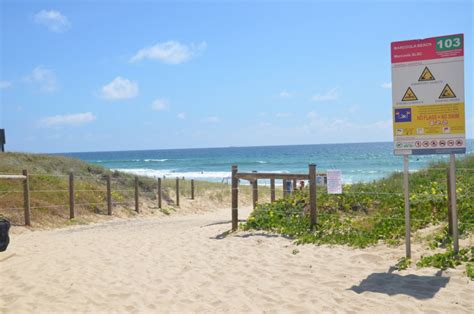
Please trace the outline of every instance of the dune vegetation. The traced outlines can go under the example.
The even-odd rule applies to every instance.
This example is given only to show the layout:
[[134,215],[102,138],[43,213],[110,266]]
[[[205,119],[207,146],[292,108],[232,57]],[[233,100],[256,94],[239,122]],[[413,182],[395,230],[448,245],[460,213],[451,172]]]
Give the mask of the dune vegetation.
[[[83,224],[111,218],[107,215],[106,194],[106,176],[111,175],[111,193],[114,204],[113,217],[129,217],[136,216],[134,209],[134,175],[107,169],[103,167],[66,157],[35,154],[13,153],[1,153],[0,158],[0,174],[10,174],[17,175],[22,174],[23,169],[28,170],[30,190],[31,218],[33,228],[49,228],[74,224]],[[180,207],[176,206],[176,178],[167,178],[162,180],[162,209],[157,208],[157,179],[139,175],[140,215],[163,214],[167,215],[191,210],[197,211],[223,207],[230,203],[230,186],[226,184],[199,181],[195,181],[195,201],[190,200],[191,193],[190,180],[184,180],[180,177]],[[0,216],[9,219],[15,226],[24,224],[23,197],[23,184],[21,180],[0,179]],[[70,172],[74,173],[76,215],[75,219],[69,219],[69,180],[68,176]],[[241,186],[241,205],[250,205],[250,186]],[[262,187],[261,192],[263,198],[269,195],[269,189]]]
[[[398,245],[403,243],[405,232],[404,209],[404,197],[402,191],[403,173],[395,173],[389,177],[370,183],[363,183],[344,186],[342,195],[328,195],[322,188],[317,191],[318,224],[314,229],[310,229],[309,212],[309,198],[307,190],[298,191],[286,198],[272,203],[260,203],[242,227],[246,229],[266,230],[292,237],[298,244],[339,244],[362,248],[383,242],[389,245]],[[464,262],[468,263],[466,273],[473,277],[474,247],[463,248],[458,256],[454,255],[452,249],[452,239],[448,231],[448,211],[446,173],[447,163],[438,162],[423,170],[410,175],[410,199],[411,229],[412,233],[431,226],[439,226],[430,236],[428,245],[430,249],[443,248],[447,251],[421,258],[417,266],[432,266],[440,268],[454,267]],[[457,161],[457,203],[460,237],[471,236],[474,229],[474,157],[472,155]],[[402,259],[400,265],[408,266],[411,262]]]

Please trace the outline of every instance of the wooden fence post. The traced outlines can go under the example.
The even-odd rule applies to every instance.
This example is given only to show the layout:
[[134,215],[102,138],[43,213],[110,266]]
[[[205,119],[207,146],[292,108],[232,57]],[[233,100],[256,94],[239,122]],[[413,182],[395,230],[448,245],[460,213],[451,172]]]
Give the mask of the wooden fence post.
[[161,209],[162,207],[162,179],[160,178],[158,178],[157,187],[157,194],[158,208]]
[[191,200],[194,200],[194,190],[195,188],[194,183],[194,179],[191,179]]
[[138,186],[139,188],[139,183],[138,176],[135,176],[135,210],[138,214],[139,212],[139,191]]
[[296,193],[297,185],[297,180],[295,179],[293,179],[293,183],[292,187],[293,191],[292,190],[293,194]]
[[23,170],[23,174],[25,177],[23,184],[24,192],[24,211],[25,225],[27,226],[31,226],[31,214],[30,203],[29,184],[29,179],[28,172],[27,170]]
[[450,170],[448,166],[447,171],[447,183],[448,209],[448,227],[449,233],[452,237],[453,235],[453,226],[452,207],[452,198],[451,187]]
[[271,202],[274,202],[275,200],[275,180],[273,177],[271,180],[270,178],[270,182],[271,196]]
[[[255,178],[252,182],[252,200],[253,208],[255,209],[257,205],[258,201],[258,180]],[[252,171],[253,173],[257,173],[257,171]]]
[[287,180],[285,179],[282,180],[283,188],[283,198],[287,197],[288,193],[287,186]]
[[310,224],[311,228],[315,228],[314,227],[317,223],[317,215],[316,194],[316,165],[314,164],[310,164],[309,167],[309,174],[310,196]]
[[180,200],[179,185],[179,179],[180,178],[176,177],[176,206],[180,207]]
[[70,219],[74,219],[75,217],[75,206],[74,187],[74,173],[72,172],[70,172],[69,177],[69,205],[70,215]]
[[238,169],[237,165],[233,165],[232,168],[232,205],[231,203],[232,209],[231,207],[232,213],[232,231],[236,231],[238,228],[238,180],[237,175]]
[[107,206],[107,211],[108,215],[112,215],[112,204],[111,185],[111,177],[109,173],[106,177],[106,186],[107,192],[106,190]]

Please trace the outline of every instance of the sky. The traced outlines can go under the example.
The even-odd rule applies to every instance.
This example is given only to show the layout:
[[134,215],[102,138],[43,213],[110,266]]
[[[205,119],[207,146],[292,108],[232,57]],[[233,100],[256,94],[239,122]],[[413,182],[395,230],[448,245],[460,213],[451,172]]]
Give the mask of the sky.
[[467,137],[474,138],[473,78],[473,23],[474,7],[472,1],[307,1],[303,2],[191,1],[44,1],[0,0],[0,128],[6,128],[7,151],[64,152],[303,144],[392,141],[392,116],[390,42],[461,33],[465,34],[465,86]]

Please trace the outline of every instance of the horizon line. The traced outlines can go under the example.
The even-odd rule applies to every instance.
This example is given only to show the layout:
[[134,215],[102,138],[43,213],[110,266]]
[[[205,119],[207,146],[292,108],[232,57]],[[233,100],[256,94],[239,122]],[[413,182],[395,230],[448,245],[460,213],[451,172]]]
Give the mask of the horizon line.
[[[291,144],[269,145],[260,145],[238,146],[225,146],[203,147],[195,147],[173,148],[164,148],[156,149],[158,148],[146,149],[115,150],[93,151],[79,151],[59,152],[55,153],[49,152],[26,152],[24,151],[20,153],[49,154],[55,154],[53,155],[62,154],[90,153],[109,153],[124,152],[128,152],[135,151],[133,152],[156,151],[183,150],[189,150],[212,149],[240,148],[272,147],[277,147],[300,146],[305,146],[328,145],[334,145],[357,144],[364,144],[387,143],[393,143],[393,139],[392,141],[387,141],[355,142],[346,142],[324,143],[300,144]],[[474,138],[466,138],[466,141],[474,141]]]

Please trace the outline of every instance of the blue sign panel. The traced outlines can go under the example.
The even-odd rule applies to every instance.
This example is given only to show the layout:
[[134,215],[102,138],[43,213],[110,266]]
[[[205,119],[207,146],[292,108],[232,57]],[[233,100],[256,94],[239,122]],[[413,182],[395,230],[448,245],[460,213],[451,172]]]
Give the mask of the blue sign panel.
[[395,122],[411,122],[412,120],[412,115],[411,108],[398,108],[400,109],[395,109]]

